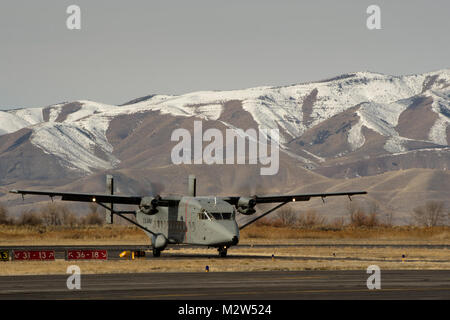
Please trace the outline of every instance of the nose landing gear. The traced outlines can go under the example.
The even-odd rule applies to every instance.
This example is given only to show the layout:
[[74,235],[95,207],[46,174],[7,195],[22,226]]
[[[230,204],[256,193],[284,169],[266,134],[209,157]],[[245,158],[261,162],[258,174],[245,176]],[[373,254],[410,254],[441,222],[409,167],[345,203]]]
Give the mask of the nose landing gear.
[[223,246],[218,248],[219,256],[222,257],[226,257],[227,255],[227,247]]

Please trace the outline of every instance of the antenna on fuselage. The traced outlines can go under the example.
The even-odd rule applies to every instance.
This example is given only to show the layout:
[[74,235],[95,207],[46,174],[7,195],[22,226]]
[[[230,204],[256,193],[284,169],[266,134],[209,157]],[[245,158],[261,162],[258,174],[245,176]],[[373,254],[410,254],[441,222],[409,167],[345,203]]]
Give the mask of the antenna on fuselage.
[[195,197],[196,195],[196,179],[195,175],[189,175],[188,180],[188,196]]

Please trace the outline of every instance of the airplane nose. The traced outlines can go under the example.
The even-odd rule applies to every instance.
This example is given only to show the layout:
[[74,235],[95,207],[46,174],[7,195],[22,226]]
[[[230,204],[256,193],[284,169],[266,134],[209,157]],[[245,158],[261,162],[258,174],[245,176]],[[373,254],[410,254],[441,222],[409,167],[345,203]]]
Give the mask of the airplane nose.
[[235,245],[239,242],[239,238],[237,233],[222,225],[218,224],[217,224],[213,226],[210,226],[215,229],[214,243],[218,245]]

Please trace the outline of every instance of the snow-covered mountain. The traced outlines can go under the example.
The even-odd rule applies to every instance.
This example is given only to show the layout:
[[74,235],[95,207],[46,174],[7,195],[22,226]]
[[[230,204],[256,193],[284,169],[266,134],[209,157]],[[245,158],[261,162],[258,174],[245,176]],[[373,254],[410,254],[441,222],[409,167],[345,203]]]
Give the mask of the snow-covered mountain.
[[[6,190],[12,187],[44,186],[49,187],[63,186],[69,190],[96,191],[101,190],[105,172],[114,173],[121,183],[123,193],[146,193],[154,181],[164,181],[168,190],[181,193],[179,178],[192,172],[205,182],[203,192],[214,193],[242,190],[242,186],[266,185],[271,192],[312,191],[337,191],[348,185],[347,189],[366,188],[376,200],[395,207],[394,203],[401,203],[399,210],[410,210],[409,206],[430,199],[448,199],[446,192],[450,184],[447,172],[450,162],[450,68],[416,75],[393,76],[367,72],[350,73],[326,80],[280,87],[261,87],[228,91],[200,91],[177,96],[155,94],[133,100],[123,105],[110,105],[84,100],[61,103],[43,107],[0,111],[0,199],[7,197]],[[192,129],[193,120],[203,119],[204,128],[230,129],[267,128],[280,130],[280,172],[274,177],[260,177],[254,166],[225,165],[177,166],[171,163],[170,156],[174,143],[169,139],[174,128]],[[385,193],[391,187],[392,193]]]
[[[107,137],[107,131],[111,120],[119,116],[156,111],[163,115],[179,117],[195,117],[206,120],[221,121],[226,127],[233,128],[234,124],[220,120],[225,104],[230,101],[239,101],[244,111],[248,112],[260,128],[279,128],[281,132],[281,142],[286,152],[307,163],[314,163],[313,167],[327,158],[326,153],[319,151],[317,155],[306,146],[301,153],[290,150],[288,142],[300,138],[310,129],[356,106],[357,123],[352,123],[346,134],[347,150],[341,150],[332,157],[339,157],[362,148],[366,142],[364,127],[386,138],[383,147],[387,154],[397,154],[419,149],[408,147],[411,141],[422,142],[423,149],[436,148],[447,149],[449,142],[447,127],[450,121],[450,68],[420,75],[392,76],[366,72],[353,73],[322,81],[281,87],[260,87],[241,90],[225,91],[202,91],[177,96],[153,95],[143,101],[120,106],[108,105],[90,101],[78,101],[37,108],[20,109],[0,112],[0,135],[10,134],[25,128],[31,130],[30,143],[45,153],[56,157],[63,166],[81,172],[90,173],[97,169],[108,169],[116,166],[122,161],[114,155],[114,149]],[[398,128],[400,116],[417,101],[418,97],[431,98],[431,104],[426,112],[434,121],[420,140],[404,134]],[[408,125],[413,126],[422,119],[413,119]]]

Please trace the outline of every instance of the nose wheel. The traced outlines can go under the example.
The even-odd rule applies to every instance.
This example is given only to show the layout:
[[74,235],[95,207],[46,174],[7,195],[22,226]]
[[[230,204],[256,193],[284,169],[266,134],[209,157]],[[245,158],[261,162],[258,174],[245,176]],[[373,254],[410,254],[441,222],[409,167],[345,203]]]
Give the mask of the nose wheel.
[[227,247],[220,247],[218,248],[219,256],[222,257],[226,257],[227,255]]

